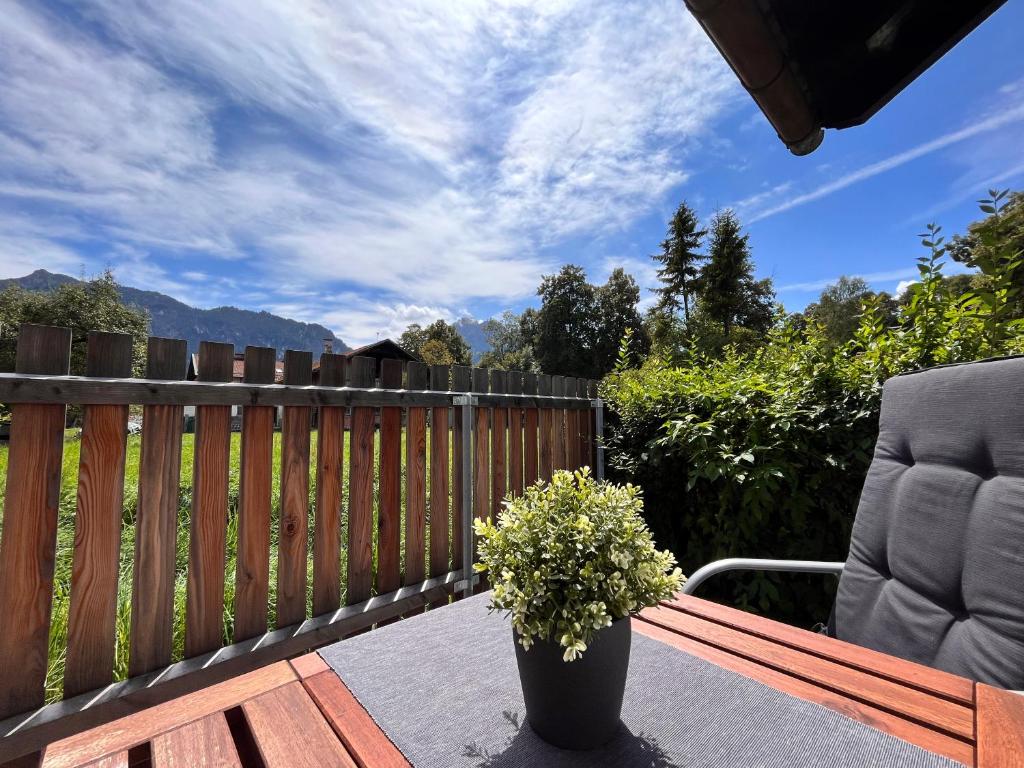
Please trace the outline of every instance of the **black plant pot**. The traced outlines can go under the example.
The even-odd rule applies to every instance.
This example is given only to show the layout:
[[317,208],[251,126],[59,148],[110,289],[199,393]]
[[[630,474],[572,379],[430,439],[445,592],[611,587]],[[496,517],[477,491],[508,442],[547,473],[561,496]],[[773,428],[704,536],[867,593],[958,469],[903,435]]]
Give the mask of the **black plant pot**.
[[548,743],[564,749],[581,750],[593,749],[609,741],[618,730],[629,660],[631,637],[630,619],[624,618],[613,622],[611,626],[599,631],[581,657],[572,662],[563,661],[564,649],[553,641],[535,641],[529,651],[524,650],[514,632],[515,650],[526,709],[526,719],[537,734]]

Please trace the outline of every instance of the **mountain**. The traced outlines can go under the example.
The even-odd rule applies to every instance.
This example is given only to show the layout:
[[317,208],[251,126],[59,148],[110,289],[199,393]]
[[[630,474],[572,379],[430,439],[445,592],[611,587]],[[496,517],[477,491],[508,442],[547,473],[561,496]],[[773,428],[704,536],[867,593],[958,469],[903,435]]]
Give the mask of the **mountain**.
[[486,321],[479,321],[467,316],[460,319],[456,322],[455,327],[469,345],[472,351],[472,357],[474,363],[478,362],[481,356],[490,349],[486,334],[484,327]]
[[[187,339],[190,352],[197,352],[200,340],[213,340],[233,343],[238,352],[248,345],[274,347],[281,353],[286,349],[306,350],[318,355],[323,349],[324,340],[329,338],[336,353],[350,349],[325,326],[292,320],[263,311],[258,312],[229,306],[206,309],[192,307],[162,293],[125,286],[119,286],[122,299],[127,303],[149,311],[151,321],[151,336]],[[0,290],[13,283],[29,291],[49,292],[64,284],[82,282],[66,275],[53,273],[41,269],[23,277],[0,281]]]

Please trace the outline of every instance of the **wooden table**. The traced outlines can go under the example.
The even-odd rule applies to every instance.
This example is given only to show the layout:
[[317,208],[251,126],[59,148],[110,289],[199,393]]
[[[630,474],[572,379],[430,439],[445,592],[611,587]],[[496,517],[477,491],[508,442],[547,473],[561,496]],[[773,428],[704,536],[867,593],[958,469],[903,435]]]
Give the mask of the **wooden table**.
[[[633,623],[633,630],[802,699],[809,700],[922,747],[976,768],[1024,766],[1024,697],[693,597],[681,596],[655,609],[646,609]],[[326,767],[390,768],[410,765],[316,653],[287,662],[281,662],[54,743],[46,749],[42,763],[45,768],[100,768],[213,766]]]

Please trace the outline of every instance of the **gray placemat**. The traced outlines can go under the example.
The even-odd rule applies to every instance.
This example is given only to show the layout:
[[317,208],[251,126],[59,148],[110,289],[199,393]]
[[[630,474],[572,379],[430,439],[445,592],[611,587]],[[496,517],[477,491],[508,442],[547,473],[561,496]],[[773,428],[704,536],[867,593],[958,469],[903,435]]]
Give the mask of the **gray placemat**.
[[420,768],[469,768],[615,766],[622,768],[715,768],[816,766],[823,768],[934,768],[960,765],[820,706],[790,696],[634,632],[623,712],[623,729],[604,749],[582,753],[553,748],[538,738],[526,723],[510,625],[506,618],[486,612],[488,595],[480,595],[324,648],[320,654],[412,764]]

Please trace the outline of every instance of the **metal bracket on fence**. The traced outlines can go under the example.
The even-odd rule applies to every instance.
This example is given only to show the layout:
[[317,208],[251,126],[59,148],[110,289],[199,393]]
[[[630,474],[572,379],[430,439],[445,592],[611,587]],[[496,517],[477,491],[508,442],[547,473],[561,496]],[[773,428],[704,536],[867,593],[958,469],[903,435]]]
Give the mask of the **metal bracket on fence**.
[[600,481],[605,479],[603,434],[604,428],[604,405],[602,399],[598,398],[593,401],[593,407],[595,411],[595,425],[596,457],[595,478]]
[[473,411],[479,400],[471,395],[460,395],[453,398],[453,406],[461,408],[462,420],[461,449],[462,499],[459,512],[462,525],[462,565],[463,577],[456,585],[456,591],[462,591],[464,598],[472,595],[474,582],[479,580],[473,573],[474,549],[473,514],[472,439],[474,424]]

